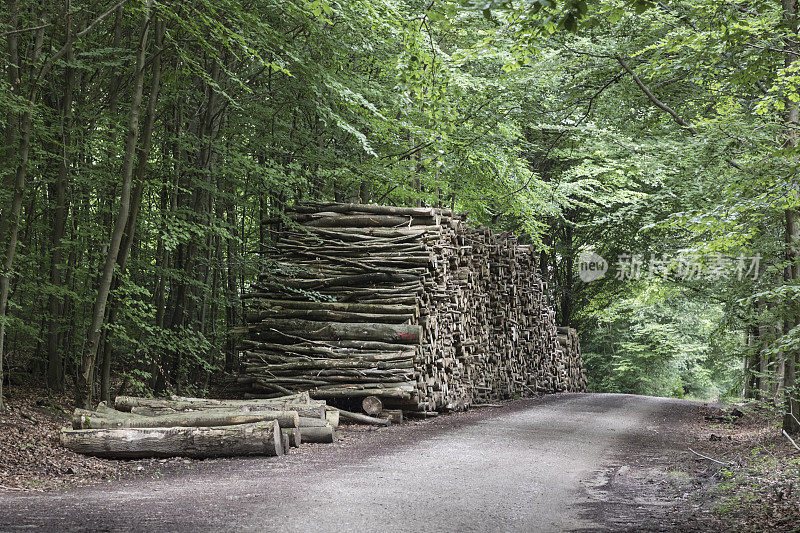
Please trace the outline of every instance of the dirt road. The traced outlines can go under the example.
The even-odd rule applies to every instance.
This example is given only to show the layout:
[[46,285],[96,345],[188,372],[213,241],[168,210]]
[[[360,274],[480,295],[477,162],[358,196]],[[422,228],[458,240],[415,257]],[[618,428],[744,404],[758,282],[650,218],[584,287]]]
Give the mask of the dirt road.
[[505,531],[690,530],[693,517],[676,512],[671,500],[674,486],[669,477],[675,458],[693,461],[671,428],[698,414],[699,404],[658,398],[599,394],[570,394],[514,402],[502,408],[488,408],[439,418],[431,421],[351,434],[338,445],[306,447],[287,457],[164,463],[164,472],[144,478],[42,494],[0,494],[0,531],[40,528],[52,531],[75,530],[258,531],[304,532],[323,531],[454,531]]

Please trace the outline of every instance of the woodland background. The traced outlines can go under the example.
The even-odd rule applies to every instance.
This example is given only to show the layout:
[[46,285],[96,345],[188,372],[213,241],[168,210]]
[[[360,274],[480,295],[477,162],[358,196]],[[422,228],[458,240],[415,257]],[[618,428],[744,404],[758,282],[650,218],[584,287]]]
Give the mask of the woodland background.
[[[270,224],[291,203],[308,199],[448,206],[468,213],[473,221],[517,233],[538,247],[561,323],[579,329],[592,390],[698,398],[751,396],[778,403],[793,389],[795,361],[799,350],[797,232],[798,47],[796,2],[704,0],[625,3],[619,0],[467,3],[443,1],[332,0],[62,1],[5,1],[0,4],[0,364],[7,387],[31,380],[59,390],[74,388],[78,405],[106,399],[117,392],[203,394],[218,375],[237,370],[236,338],[226,332],[242,323],[241,295],[258,272],[272,268],[258,254],[271,241]],[[687,257],[709,269],[720,257],[761,256],[757,277],[681,276],[677,263],[667,276],[619,280],[612,275],[619,254]],[[603,279],[586,284],[577,277],[579,254],[591,250],[609,260],[611,269]]]

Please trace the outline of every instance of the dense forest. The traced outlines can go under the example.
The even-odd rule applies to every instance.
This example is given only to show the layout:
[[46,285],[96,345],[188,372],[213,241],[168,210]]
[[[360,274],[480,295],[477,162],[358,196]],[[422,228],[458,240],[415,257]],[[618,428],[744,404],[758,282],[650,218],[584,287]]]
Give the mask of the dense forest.
[[[465,2],[372,0],[198,1],[43,2],[11,0],[0,3],[0,358],[6,387],[31,380],[58,390],[73,389],[79,406],[110,398],[122,388],[141,394],[164,392],[203,394],[218,376],[238,369],[237,338],[228,331],[244,323],[241,299],[258,272],[271,268],[258,253],[271,244],[272,224],[296,201],[315,200],[450,207],[500,231],[513,231],[537,248],[561,324],[579,329],[591,390],[696,398],[747,397],[780,404],[792,393],[800,334],[798,326],[797,155],[800,48],[795,1],[738,0]],[[584,276],[590,264],[608,269],[599,280]],[[784,427],[799,429],[791,413]]]

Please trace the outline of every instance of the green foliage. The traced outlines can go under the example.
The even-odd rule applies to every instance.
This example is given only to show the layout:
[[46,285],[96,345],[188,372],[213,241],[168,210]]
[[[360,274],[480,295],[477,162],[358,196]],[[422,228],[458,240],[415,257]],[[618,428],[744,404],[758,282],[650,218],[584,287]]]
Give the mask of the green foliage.
[[[784,54],[797,29],[782,21],[781,4],[761,1],[745,5],[713,0],[654,3],[642,0],[495,2],[362,0],[204,1],[154,2],[140,131],[142,136],[158,57],[163,66],[150,147],[137,164],[141,196],[130,257],[118,273],[105,332],[114,357],[114,376],[125,376],[138,392],[155,389],[204,390],[211,375],[232,362],[229,329],[241,325],[241,296],[258,273],[278,267],[261,262],[257,253],[273,242],[272,224],[292,202],[310,199],[436,205],[469,212],[471,221],[515,232],[539,248],[561,321],[580,330],[594,389],[699,398],[733,394],[741,386],[741,359],[767,353],[773,365],[800,346],[800,329],[795,326],[745,347],[746,333],[761,323],[788,323],[799,290],[795,279],[784,282],[783,213],[797,206],[797,150],[788,140],[786,113],[798,100],[798,66]],[[0,20],[9,21],[0,31],[0,214],[5,216],[13,194],[11,182],[19,164],[23,114],[31,110],[32,126],[27,185],[8,323],[8,354],[42,375],[55,331],[58,357],[75,373],[97,287],[97,274],[116,212],[143,3],[126,3],[73,42],[73,58],[63,54],[46,76],[38,76],[43,64],[113,3],[72,2],[69,15],[60,5],[17,3],[0,5]],[[620,254],[761,255],[764,259],[758,280],[614,280],[612,275],[587,285],[576,278],[578,255],[589,248],[612,262]],[[61,184],[66,216],[64,235],[55,235]],[[37,36],[46,44],[38,61],[33,58]],[[69,78],[73,76],[71,104],[65,104]],[[154,36],[163,25],[163,42],[159,50]],[[623,68],[620,58],[637,74],[638,82]]]

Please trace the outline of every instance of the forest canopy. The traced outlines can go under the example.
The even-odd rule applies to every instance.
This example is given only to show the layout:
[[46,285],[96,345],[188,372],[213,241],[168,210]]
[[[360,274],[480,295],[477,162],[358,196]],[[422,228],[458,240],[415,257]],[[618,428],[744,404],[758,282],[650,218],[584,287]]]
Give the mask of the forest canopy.
[[[699,398],[742,395],[778,402],[792,389],[798,348],[797,149],[800,68],[796,2],[707,0],[650,2],[596,1],[473,2],[369,0],[201,1],[41,2],[13,0],[0,5],[0,351],[5,384],[31,378],[58,390],[74,386],[79,405],[109,398],[121,387],[141,393],[204,393],[216,375],[237,369],[236,337],[228,332],[243,322],[241,296],[257,273],[269,268],[258,255],[273,239],[269,223],[299,200],[322,200],[450,207],[500,231],[513,231],[537,248],[561,324],[579,329],[591,390]],[[592,260],[608,268],[599,279],[583,280]]]

